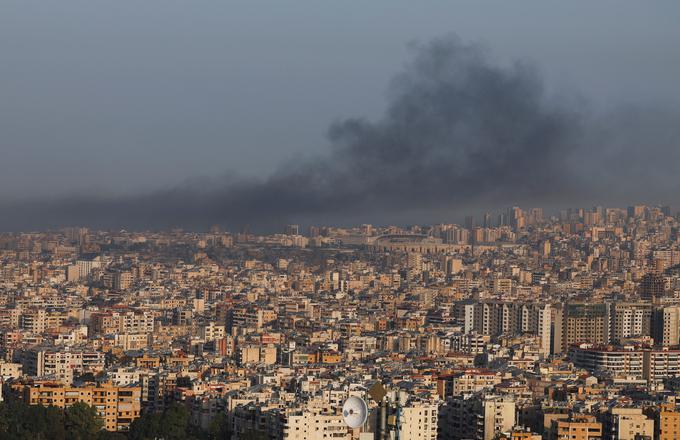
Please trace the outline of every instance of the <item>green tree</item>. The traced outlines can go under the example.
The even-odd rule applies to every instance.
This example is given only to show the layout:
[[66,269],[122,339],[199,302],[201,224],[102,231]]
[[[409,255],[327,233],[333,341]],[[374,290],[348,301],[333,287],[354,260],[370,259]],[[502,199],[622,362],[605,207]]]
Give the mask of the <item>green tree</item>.
[[225,439],[230,438],[229,433],[230,433],[229,420],[225,412],[220,412],[211,420],[210,424],[206,433],[205,432],[205,437],[210,440],[221,440]]
[[252,429],[250,429],[245,431],[241,437],[244,440],[265,440],[268,438],[267,437],[266,433]]
[[160,437],[164,440],[187,440],[203,438],[210,438],[207,433],[202,431],[197,427],[191,425],[189,412],[184,405],[177,403],[173,403],[161,413],[147,412],[137,419],[132,423],[128,435],[128,440],[153,440]]
[[128,438],[125,434],[116,432],[112,432],[104,430],[100,430],[95,438],[97,440],[127,440]]
[[89,372],[87,372],[77,377],[75,381],[78,382],[94,382],[97,380],[96,379],[93,373]]
[[104,425],[95,408],[82,402],[77,402],[65,410],[65,421],[66,429],[69,439],[78,440],[91,440],[95,438]]
[[129,440],[149,440],[161,436],[161,415],[157,413],[147,412],[132,422],[128,436]]
[[179,440],[187,438],[189,431],[189,413],[184,405],[173,403],[163,412],[162,419],[162,432],[164,437],[169,440]]
[[30,406],[19,400],[16,400],[9,397],[8,402],[0,404],[0,438],[10,440],[63,440],[67,439],[64,427],[64,415],[62,410],[56,407]]

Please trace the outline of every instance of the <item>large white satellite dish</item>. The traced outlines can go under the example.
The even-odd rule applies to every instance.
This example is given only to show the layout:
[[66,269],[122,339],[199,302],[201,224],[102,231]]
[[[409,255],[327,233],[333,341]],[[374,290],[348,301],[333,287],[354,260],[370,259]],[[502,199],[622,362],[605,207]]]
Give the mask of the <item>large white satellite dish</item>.
[[350,396],[345,402],[342,409],[342,413],[344,421],[349,428],[360,428],[366,421],[368,413],[368,407],[364,400],[355,396]]

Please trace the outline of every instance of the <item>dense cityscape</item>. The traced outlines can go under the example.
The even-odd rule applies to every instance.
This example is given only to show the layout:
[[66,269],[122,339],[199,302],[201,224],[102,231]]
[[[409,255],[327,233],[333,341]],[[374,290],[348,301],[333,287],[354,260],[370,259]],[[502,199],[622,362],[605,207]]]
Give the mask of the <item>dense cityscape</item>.
[[[513,208],[466,218],[464,224],[338,227],[285,225],[278,234],[258,235],[248,230],[196,232],[180,230],[140,232],[94,230],[76,227],[40,232],[0,234],[0,374],[2,378],[0,438],[20,438],[33,428],[7,421],[9,408],[28,414],[40,407],[57,408],[68,430],[78,410],[91,415],[90,438],[159,438],[354,439],[671,440],[680,436],[680,413],[675,396],[680,387],[680,216],[669,207],[636,205],[625,208],[578,208],[545,215],[542,209]],[[358,427],[348,426],[342,405],[354,395],[368,404],[368,418]]]
[[680,27],[680,2],[454,0],[427,2],[405,0],[335,1],[0,0],[0,440],[680,440]]

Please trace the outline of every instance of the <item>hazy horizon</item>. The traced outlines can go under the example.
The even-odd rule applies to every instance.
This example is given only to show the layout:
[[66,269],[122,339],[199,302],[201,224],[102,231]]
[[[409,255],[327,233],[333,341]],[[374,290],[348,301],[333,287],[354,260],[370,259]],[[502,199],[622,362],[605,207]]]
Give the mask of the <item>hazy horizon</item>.
[[123,1],[112,4],[70,1],[55,3],[9,1],[0,6],[0,133],[0,212],[0,230],[36,229],[72,225],[135,228],[181,226],[200,229],[216,223],[235,228],[247,224],[266,230],[285,223],[347,222],[408,223],[435,221],[517,204],[553,207],[653,203],[677,204],[680,126],[680,57],[678,53],[680,6],[676,3],[572,2],[565,4],[483,2],[418,5],[409,2],[256,4],[250,3]]

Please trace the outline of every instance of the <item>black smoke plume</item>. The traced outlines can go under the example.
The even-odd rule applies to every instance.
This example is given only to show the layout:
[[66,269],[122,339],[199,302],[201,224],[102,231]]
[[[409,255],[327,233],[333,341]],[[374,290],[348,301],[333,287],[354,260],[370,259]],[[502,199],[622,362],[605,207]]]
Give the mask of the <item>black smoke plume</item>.
[[578,99],[558,101],[547,97],[539,74],[531,65],[518,62],[508,67],[493,64],[484,48],[463,43],[456,37],[450,36],[414,48],[414,58],[392,82],[385,117],[375,122],[352,118],[333,124],[329,131],[331,151],[317,158],[302,159],[261,180],[244,180],[183,185],[176,188],[132,197],[83,196],[43,201],[30,200],[4,205],[0,229],[31,229],[72,225],[132,229],[173,227],[204,228],[216,223],[233,229],[248,225],[255,229],[277,229],[286,222],[308,223],[318,221],[341,223],[354,220],[384,222],[404,220],[441,221],[443,216],[467,209],[525,203],[548,205],[593,201],[616,202],[626,197],[670,196],[676,190],[675,167],[678,163],[678,112],[665,110],[618,110],[602,117],[589,116]]

